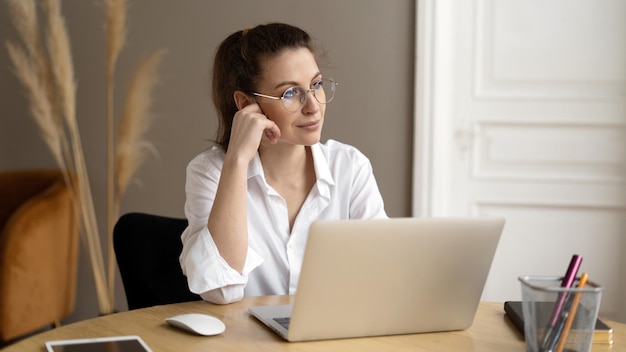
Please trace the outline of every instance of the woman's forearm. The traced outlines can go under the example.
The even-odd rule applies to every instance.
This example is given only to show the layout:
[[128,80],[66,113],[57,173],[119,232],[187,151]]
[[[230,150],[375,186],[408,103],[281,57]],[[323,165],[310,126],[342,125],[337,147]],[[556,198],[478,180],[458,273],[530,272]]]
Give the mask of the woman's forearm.
[[210,213],[207,226],[222,257],[231,267],[241,273],[244,267],[248,245],[247,220],[247,169],[249,161],[233,158],[226,158],[222,171],[214,203]]

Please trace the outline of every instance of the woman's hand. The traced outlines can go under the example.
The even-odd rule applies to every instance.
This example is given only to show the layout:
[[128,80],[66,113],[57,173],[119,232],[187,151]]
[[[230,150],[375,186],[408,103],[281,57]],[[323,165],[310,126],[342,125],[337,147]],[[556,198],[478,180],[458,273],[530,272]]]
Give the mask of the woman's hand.
[[272,144],[276,144],[281,133],[277,125],[266,117],[257,103],[251,103],[240,110],[234,115],[227,155],[238,156],[249,162],[256,154],[261,141],[264,135]]

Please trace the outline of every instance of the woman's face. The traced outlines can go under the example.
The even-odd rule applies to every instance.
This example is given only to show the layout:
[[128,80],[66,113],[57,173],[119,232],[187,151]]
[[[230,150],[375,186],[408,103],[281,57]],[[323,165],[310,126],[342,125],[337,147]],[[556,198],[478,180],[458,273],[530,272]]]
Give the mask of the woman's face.
[[[305,48],[286,50],[274,57],[262,61],[263,72],[257,86],[257,93],[278,97],[282,96],[287,89],[296,86],[309,90],[313,84],[319,81],[322,77],[313,54]],[[260,97],[254,97],[268,119],[274,121],[278,126],[281,132],[279,142],[297,145],[309,146],[319,142],[324,121],[325,105],[318,102],[310,91],[301,111],[293,112],[288,111],[283,104],[282,100],[277,100]]]

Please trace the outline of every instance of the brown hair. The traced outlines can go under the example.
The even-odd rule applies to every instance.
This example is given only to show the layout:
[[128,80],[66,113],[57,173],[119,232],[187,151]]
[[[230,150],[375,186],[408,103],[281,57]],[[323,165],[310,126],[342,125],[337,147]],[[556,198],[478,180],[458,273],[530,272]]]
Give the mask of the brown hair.
[[311,38],[305,31],[290,25],[279,23],[272,23],[242,30],[232,34],[221,43],[216,53],[213,69],[212,88],[212,98],[218,113],[219,125],[216,141],[218,145],[227,150],[234,116],[238,109],[234,100],[235,91],[250,93],[254,91],[257,81],[261,74],[261,60],[275,56],[287,49],[306,48],[313,52]]

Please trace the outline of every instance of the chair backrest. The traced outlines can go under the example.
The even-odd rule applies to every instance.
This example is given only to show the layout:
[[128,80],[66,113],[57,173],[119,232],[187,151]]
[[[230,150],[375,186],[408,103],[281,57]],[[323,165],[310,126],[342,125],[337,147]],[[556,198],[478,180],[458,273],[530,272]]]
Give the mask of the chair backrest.
[[126,295],[129,310],[165,304],[199,300],[200,296],[189,291],[187,279],[182,272],[179,262],[179,256],[182,250],[182,244],[180,236],[188,224],[186,219],[174,218],[142,213],[129,213],[120,217],[114,228],[114,249]]
[[53,324],[57,324],[72,313],[75,307],[79,238],[79,220],[73,201],[72,193],[65,183],[63,172],[58,169],[27,169],[0,172],[0,341],[11,341],[33,333]]

